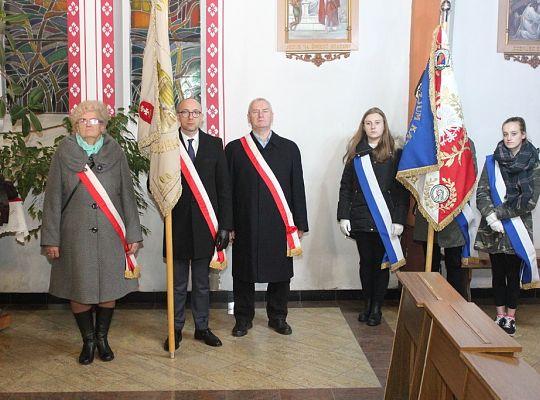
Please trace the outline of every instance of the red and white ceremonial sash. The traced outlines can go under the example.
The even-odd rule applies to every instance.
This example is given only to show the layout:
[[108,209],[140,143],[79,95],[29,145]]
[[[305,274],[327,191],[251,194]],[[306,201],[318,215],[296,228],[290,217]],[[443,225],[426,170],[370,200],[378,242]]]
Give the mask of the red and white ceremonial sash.
[[[181,172],[189,186],[196,200],[210,231],[212,238],[216,238],[218,227],[218,221],[210,199],[195,167],[184,146],[180,146]],[[222,250],[218,251],[216,247],[210,265],[210,267],[215,269],[222,270],[227,266],[225,252]]]
[[298,230],[294,223],[293,217],[282,189],[278,181],[273,172],[262,156],[257,147],[250,134],[240,139],[242,145],[249,159],[270,191],[283,221],[285,225],[287,244],[287,256],[291,257],[303,254],[298,234]]
[[137,264],[136,257],[132,254],[128,254],[129,249],[128,244],[125,238],[126,231],[124,223],[105,189],[88,165],[86,165],[83,171],[76,173],[96,203],[103,212],[111,224],[118,235],[125,251],[126,255],[125,272],[124,274],[125,278],[132,279],[140,277],[140,268]]

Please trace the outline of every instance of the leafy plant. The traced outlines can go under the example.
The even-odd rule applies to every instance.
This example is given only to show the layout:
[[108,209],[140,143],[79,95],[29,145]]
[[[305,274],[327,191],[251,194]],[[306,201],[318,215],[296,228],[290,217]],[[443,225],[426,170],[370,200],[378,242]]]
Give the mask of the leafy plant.
[[[50,164],[59,142],[63,137],[56,138],[53,145],[27,146],[23,132],[0,133],[4,140],[4,146],[0,147],[0,173],[5,179],[14,183],[21,197],[30,200],[29,213],[32,218],[41,221],[42,214],[41,201],[45,188]],[[135,194],[140,214],[149,207],[145,198],[143,189],[140,182],[141,175],[149,171],[149,160],[140,153],[135,137],[127,128],[129,121],[135,122],[136,109],[132,108],[127,114],[120,108],[107,124],[107,132],[120,144],[126,155],[134,184]],[[62,121],[67,133],[71,133],[72,127],[68,117]],[[143,233],[148,235],[149,229],[143,226]],[[38,227],[33,233],[37,233]]]

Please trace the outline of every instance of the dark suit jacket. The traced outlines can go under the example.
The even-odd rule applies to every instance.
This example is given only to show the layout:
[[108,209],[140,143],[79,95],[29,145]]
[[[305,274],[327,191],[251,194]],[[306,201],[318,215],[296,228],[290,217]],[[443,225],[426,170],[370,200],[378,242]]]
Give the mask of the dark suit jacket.
[[[233,230],[231,188],[225,155],[221,139],[207,134],[199,130],[199,144],[194,164],[211,202],[218,220],[218,229]],[[178,202],[172,210],[173,252],[174,259],[186,259],[209,258],[213,255],[215,239],[211,236],[208,226],[192,193],[186,181],[182,175],[182,194]],[[187,148],[183,142],[181,134],[179,133],[183,144]]]
[[[287,280],[293,276],[293,257],[286,257],[287,250],[285,226],[270,191],[247,156],[239,140],[235,140],[226,145],[226,154],[233,187],[233,202],[235,237],[233,248],[232,271],[234,277],[246,282],[278,282]],[[308,223],[304,185],[300,151],[295,143],[273,132],[269,142],[264,149],[251,134],[260,152],[279,182],[291,211],[295,224],[299,230],[308,232]]]

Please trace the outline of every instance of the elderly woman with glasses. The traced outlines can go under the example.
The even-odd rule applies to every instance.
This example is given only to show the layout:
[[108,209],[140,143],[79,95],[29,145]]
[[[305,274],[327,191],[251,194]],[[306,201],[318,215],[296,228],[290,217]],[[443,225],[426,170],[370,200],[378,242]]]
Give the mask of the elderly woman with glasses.
[[[96,347],[101,361],[111,361],[114,356],[107,339],[116,300],[138,289],[138,275],[134,255],[142,240],[142,234],[132,180],[126,157],[120,146],[106,131],[109,114],[106,106],[100,101],[84,101],[74,108],[70,118],[75,133],[61,141],[51,163],[45,193],[41,234],[41,245],[52,264],[49,293],[70,300],[71,308],[83,339],[83,346],[79,358],[81,364],[92,364]],[[93,309],[94,304],[96,316],[94,325]]]

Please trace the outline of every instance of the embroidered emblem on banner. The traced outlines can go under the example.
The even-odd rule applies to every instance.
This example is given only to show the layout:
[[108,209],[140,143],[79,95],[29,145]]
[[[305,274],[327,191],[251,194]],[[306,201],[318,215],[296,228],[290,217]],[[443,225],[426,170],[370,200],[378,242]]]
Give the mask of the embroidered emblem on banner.
[[150,124],[152,120],[154,110],[154,106],[150,103],[146,101],[142,101],[140,104],[139,109],[139,115],[142,120],[149,124]]

